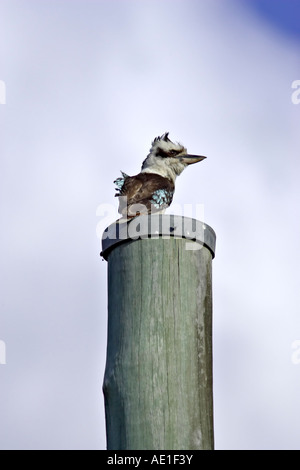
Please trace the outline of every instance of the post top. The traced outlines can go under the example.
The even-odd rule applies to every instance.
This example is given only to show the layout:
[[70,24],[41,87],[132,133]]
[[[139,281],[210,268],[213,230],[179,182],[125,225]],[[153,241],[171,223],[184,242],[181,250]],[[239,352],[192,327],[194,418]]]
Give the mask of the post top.
[[170,214],[156,214],[152,215],[144,215],[136,217],[127,221],[120,219],[109,226],[104,230],[102,238],[102,252],[99,254],[107,261],[110,252],[116,246],[127,241],[148,238],[184,238],[188,240],[194,241],[208,248],[211,251],[213,259],[215,255],[216,235],[213,229],[208,225],[196,219]]

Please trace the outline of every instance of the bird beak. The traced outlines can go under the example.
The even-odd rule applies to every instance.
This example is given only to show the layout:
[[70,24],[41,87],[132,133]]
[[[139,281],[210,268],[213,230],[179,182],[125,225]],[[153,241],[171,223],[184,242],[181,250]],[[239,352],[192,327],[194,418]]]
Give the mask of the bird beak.
[[183,155],[178,157],[180,161],[181,161],[186,164],[191,164],[202,161],[203,160],[208,157],[202,156],[194,155],[186,154],[188,155]]

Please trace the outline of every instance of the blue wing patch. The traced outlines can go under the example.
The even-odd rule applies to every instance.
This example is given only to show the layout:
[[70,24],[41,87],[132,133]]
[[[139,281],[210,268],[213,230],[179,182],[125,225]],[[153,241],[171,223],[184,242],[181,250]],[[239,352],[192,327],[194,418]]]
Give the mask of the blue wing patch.
[[121,171],[122,175],[123,176],[118,178],[114,181],[114,185],[115,183],[117,187],[116,190],[120,192],[121,192],[122,189],[125,181],[129,176],[125,173]]
[[173,192],[171,192],[165,189],[159,189],[155,191],[154,191],[151,198],[151,201],[155,208],[159,209],[159,208],[163,207],[168,206],[171,204],[173,196]]

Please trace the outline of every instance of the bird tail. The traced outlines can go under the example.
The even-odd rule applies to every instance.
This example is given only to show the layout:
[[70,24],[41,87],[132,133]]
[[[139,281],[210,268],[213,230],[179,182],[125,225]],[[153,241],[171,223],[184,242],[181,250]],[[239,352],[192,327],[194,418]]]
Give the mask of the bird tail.
[[114,181],[114,185],[115,183],[117,187],[116,188],[117,194],[116,192],[115,196],[118,197],[122,194],[122,190],[126,179],[129,178],[129,175],[121,171],[122,175],[123,176],[118,178]]

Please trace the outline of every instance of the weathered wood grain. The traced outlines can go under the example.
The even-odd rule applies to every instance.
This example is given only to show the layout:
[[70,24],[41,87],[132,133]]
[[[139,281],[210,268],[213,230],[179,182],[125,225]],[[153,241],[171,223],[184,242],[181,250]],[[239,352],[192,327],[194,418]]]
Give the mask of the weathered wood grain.
[[196,250],[186,250],[186,240],[182,238],[129,240],[115,247],[108,256],[108,335],[107,360],[103,388],[105,399],[107,439],[107,448],[117,450],[123,449],[178,450],[214,449],[213,423],[212,352],[212,255],[209,249],[198,245]]

